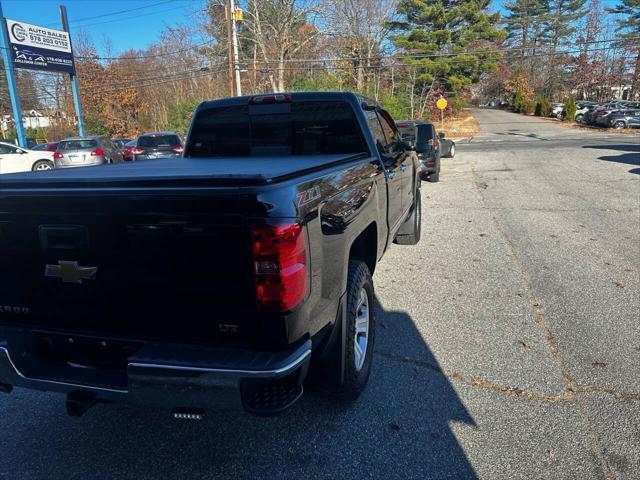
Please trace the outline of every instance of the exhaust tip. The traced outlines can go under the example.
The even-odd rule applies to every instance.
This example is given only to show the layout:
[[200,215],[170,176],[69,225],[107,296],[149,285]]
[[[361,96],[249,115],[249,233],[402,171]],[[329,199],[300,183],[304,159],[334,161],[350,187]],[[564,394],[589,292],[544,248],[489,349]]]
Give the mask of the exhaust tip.
[[201,421],[204,417],[205,413],[205,409],[195,408],[179,408],[172,411],[173,419],[184,420],[197,421]]

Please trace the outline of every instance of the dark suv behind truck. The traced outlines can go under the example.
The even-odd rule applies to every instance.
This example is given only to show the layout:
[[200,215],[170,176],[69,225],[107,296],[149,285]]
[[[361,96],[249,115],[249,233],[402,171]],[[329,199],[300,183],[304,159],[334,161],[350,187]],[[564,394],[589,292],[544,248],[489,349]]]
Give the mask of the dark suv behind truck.
[[174,158],[182,156],[184,149],[181,139],[175,132],[149,132],[138,137],[135,147],[130,150],[133,161],[163,158]]
[[182,158],[100,167],[3,176],[0,187],[0,252],[11,252],[0,256],[0,389],[8,393],[15,386],[67,393],[67,411],[78,416],[98,401],[123,401],[170,408],[178,418],[197,418],[207,409],[239,404],[254,414],[274,414],[287,408],[301,396],[308,376],[345,399],[356,399],[368,381],[376,332],[373,279],[376,264],[392,243],[416,244],[421,232],[420,164],[414,151],[407,148],[389,114],[378,105],[354,94],[325,92],[263,95],[203,102],[194,113]]
[[405,141],[414,148],[421,163],[421,175],[422,179],[432,182],[438,182],[439,180],[441,159],[442,155],[440,138],[436,133],[436,128],[431,122],[419,120],[403,120],[396,123],[404,141]]

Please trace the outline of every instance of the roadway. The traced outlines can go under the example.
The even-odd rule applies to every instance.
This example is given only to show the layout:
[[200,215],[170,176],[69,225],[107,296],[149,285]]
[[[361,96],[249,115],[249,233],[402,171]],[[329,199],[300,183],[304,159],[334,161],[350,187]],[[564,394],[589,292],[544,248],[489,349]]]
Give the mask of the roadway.
[[551,122],[495,110],[474,110],[482,130],[473,139],[459,142],[455,159],[443,159],[440,184],[423,183],[423,239],[416,247],[393,246],[379,265],[375,277],[378,305],[378,332],[372,376],[365,394],[353,405],[340,405],[313,391],[287,413],[276,418],[234,417],[211,411],[201,423],[175,422],[167,413],[121,405],[99,405],[79,419],[65,416],[63,396],[17,389],[10,395],[0,395],[0,479],[175,478],[303,478],[530,479],[534,478],[637,479],[640,462],[640,137],[569,129]]

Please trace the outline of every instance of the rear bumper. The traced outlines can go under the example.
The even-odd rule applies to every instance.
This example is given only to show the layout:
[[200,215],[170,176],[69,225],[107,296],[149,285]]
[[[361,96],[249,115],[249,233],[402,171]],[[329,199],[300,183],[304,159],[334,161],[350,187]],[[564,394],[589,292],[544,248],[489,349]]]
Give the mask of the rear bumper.
[[73,168],[80,167],[95,166],[102,165],[106,163],[104,159],[100,159],[92,162],[64,163],[58,161],[54,161],[54,166],[56,169]]
[[260,352],[236,348],[184,346],[156,344],[147,344],[129,358],[120,382],[106,382],[100,371],[70,366],[63,368],[51,369],[33,360],[32,355],[19,348],[12,349],[7,342],[0,342],[0,383],[31,389],[92,395],[97,401],[115,401],[162,408],[198,408],[222,410],[237,410],[243,409],[256,414],[274,414],[286,409],[302,395],[302,383],[306,376],[311,356],[311,341],[309,340],[288,351],[272,352]]
[[162,153],[149,155],[145,154],[133,155],[133,160],[151,160],[171,158],[180,158],[182,154],[170,152]]

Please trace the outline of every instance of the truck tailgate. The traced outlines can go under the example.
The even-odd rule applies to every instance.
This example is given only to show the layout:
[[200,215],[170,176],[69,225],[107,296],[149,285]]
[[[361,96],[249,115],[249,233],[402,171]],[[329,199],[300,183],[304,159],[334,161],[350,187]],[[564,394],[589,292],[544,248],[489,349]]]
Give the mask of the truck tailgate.
[[220,196],[200,194],[197,198],[188,195],[126,194],[97,195],[88,192],[84,194],[18,195],[2,196],[0,203],[0,323],[25,325],[43,329],[131,338],[201,341],[221,340],[242,341],[250,337],[255,319],[255,301],[246,216],[253,209],[235,196],[233,202]]

